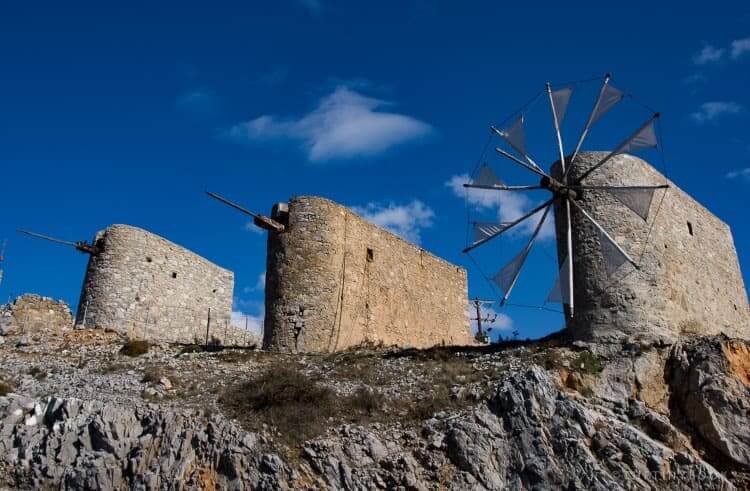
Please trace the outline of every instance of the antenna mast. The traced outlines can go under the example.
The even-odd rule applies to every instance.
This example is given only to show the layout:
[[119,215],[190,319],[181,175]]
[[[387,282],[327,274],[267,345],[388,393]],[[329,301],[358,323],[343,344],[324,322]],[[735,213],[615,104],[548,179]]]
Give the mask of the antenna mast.
[[[480,342],[485,343],[489,343],[489,337],[487,333],[483,331],[482,324],[483,322],[491,324],[495,322],[497,315],[496,313],[482,317],[481,307],[484,305],[494,304],[495,300],[482,300],[476,297],[471,302],[475,308],[476,313],[476,317],[469,319],[477,322],[477,333],[474,337]],[[488,328],[489,331],[492,328]]]

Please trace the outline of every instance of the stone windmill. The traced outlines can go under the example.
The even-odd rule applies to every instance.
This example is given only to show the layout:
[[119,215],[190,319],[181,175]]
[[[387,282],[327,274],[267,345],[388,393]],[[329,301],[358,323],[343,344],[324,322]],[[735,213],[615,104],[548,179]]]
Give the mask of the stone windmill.
[[501,192],[521,192],[541,189],[551,193],[548,199],[524,215],[512,221],[504,223],[474,223],[474,240],[463,252],[468,252],[508,232],[525,221],[541,216],[525,246],[513,259],[493,276],[493,281],[503,290],[501,305],[505,304],[518,280],[523,267],[549,213],[554,207],[558,234],[558,260],[561,267],[559,278],[547,297],[547,302],[563,303],[567,317],[573,317],[575,312],[574,277],[578,268],[575,263],[576,238],[582,242],[589,239],[580,235],[583,229],[598,242],[605,269],[610,276],[627,261],[636,269],[640,266],[626,250],[586,208],[584,198],[587,193],[604,192],[619,201],[623,206],[646,222],[655,190],[669,188],[668,184],[650,184],[635,182],[625,184],[618,182],[591,183],[589,177],[602,167],[616,165],[619,156],[642,149],[657,147],[657,139],[654,124],[659,114],[654,114],[610,152],[600,154],[592,161],[592,153],[581,154],[580,150],[592,126],[625,97],[624,93],[612,85],[607,74],[572,154],[566,156],[560,129],[572,92],[571,86],[554,90],[547,82],[546,92],[551,111],[559,159],[548,172],[534,161],[527,150],[523,113],[504,128],[491,127],[492,132],[511,148],[513,153],[497,147],[496,152],[540,177],[539,184],[516,186],[505,185],[485,163],[471,182],[464,187]]
[[[523,113],[506,126],[491,129],[510,149],[496,148],[497,153],[540,177],[540,183],[526,186],[509,186],[502,182],[488,166],[482,165],[475,177],[466,187],[479,189],[486,193],[512,193],[543,189],[550,193],[549,198],[526,214],[506,223],[475,223],[473,241],[463,252],[468,252],[510,231],[526,220],[538,220],[528,241],[518,254],[491,278],[502,290],[501,306],[508,300],[547,216],[554,209],[559,275],[545,302],[563,303],[567,328],[574,338],[585,340],[673,341],[682,336],[725,333],[730,336],[750,338],[750,307],[731,230],[726,224],[646,162],[630,154],[639,150],[658,147],[654,124],[659,115],[654,113],[610,152],[582,152],[581,148],[591,128],[611,109],[623,100],[625,94],[611,84],[606,75],[572,153],[566,156],[560,129],[572,92],[571,86],[554,90],[548,83],[545,92],[550,106],[559,160],[546,172],[527,152]],[[661,190],[657,205],[654,197]]]

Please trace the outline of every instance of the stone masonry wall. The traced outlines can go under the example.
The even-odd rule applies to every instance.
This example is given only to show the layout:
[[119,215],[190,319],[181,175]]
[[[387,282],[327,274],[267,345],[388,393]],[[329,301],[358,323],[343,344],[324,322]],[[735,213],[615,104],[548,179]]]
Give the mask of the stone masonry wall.
[[[587,189],[579,202],[640,265],[640,270],[626,262],[610,278],[605,271],[596,228],[573,206],[574,292],[575,315],[567,324],[575,338],[586,340],[610,340],[617,339],[646,340],[661,339],[672,341],[683,335],[702,335],[723,332],[732,337],[750,338],[750,308],[731,232],[728,226],[640,158],[621,154],[586,177],[584,185],[671,185],[667,190],[657,190],[652,201],[647,223],[606,191]],[[581,154],[570,171],[575,179],[606,155],[603,151]],[[563,243],[564,219],[557,208],[558,245]]]
[[76,318],[77,327],[109,328],[141,338],[179,342],[205,341],[208,309],[211,308],[211,338],[222,339],[231,316],[233,288],[233,272],[221,268],[198,255],[147,231],[127,225],[113,225],[97,234],[95,241],[98,251],[90,257]]
[[299,197],[290,200],[287,229],[281,233],[269,233],[266,282],[265,348],[293,352],[331,352],[366,343],[420,347],[471,343],[467,309],[467,282],[465,270],[436,257],[363,219],[348,209],[326,199],[314,197]]
[[11,303],[0,307],[3,319],[0,328],[0,334],[6,335],[15,334],[24,334],[33,335],[43,331],[49,333],[73,329],[73,319],[71,311],[67,303],[49,298],[34,294],[25,294],[18,297]]

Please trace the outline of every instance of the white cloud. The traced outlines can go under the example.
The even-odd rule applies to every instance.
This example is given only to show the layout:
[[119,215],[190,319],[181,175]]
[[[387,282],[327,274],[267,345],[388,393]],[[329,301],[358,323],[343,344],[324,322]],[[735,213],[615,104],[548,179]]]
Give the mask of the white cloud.
[[702,103],[698,111],[692,113],[691,117],[695,122],[702,123],[713,121],[722,116],[730,114],[736,114],[742,111],[742,107],[738,104],[734,102],[713,101],[713,102]]
[[745,167],[747,168],[740,169],[726,173],[726,178],[731,179],[744,179],[750,182],[750,167]]
[[[497,222],[509,222],[519,218],[541,203],[533,203],[524,192],[497,191],[478,189],[467,189],[462,185],[471,181],[469,174],[453,175],[445,184],[457,196],[462,198],[466,197],[470,206],[478,210],[497,209]],[[513,228],[525,235],[531,234],[541,218],[543,211],[540,211],[517,226]],[[539,240],[555,237],[553,210],[551,209],[539,234]],[[513,233],[512,229],[507,233]]]
[[731,42],[731,57],[734,61],[747,53],[750,53],[750,37],[747,38],[735,40]]
[[261,340],[263,336],[264,314],[262,311],[257,315],[253,315],[240,311],[233,310],[231,316],[231,325],[236,328],[243,330],[247,329],[249,335],[255,336]]
[[405,205],[397,205],[392,202],[387,205],[372,202],[363,207],[352,207],[353,210],[367,220],[392,232],[411,242],[420,243],[421,229],[433,226],[434,211],[419,200],[415,200]]
[[[485,332],[488,328],[492,328],[491,332],[511,330],[513,327],[513,319],[508,315],[501,313],[490,307],[480,307],[481,316],[483,317],[482,327]],[[476,317],[476,311],[474,307],[470,305],[469,310],[469,315],[472,334],[477,334],[478,328]],[[494,318],[494,322],[489,322],[484,320],[484,319],[490,319]]]
[[711,45],[705,45],[700,51],[696,52],[693,56],[693,62],[697,65],[705,65],[710,63],[714,63],[719,61],[723,58],[725,51],[723,48],[717,48]]
[[241,141],[256,141],[285,140],[298,141],[306,152],[310,161],[322,161],[373,156],[384,152],[395,146],[421,138],[433,132],[431,126],[410,116],[376,110],[391,104],[385,101],[364,96],[344,86],[338,86],[333,92],[320,100],[318,105],[313,111],[298,118],[282,118],[272,115],[263,115],[250,121],[236,125],[228,131],[228,137]]

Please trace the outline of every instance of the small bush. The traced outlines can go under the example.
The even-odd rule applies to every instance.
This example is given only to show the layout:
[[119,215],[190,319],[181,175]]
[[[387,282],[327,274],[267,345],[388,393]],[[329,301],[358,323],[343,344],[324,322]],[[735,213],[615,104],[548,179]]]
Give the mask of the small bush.
[[365,387],[360,387],[355,393],[348,397],[346,401],[353,413],[363,413],[368,416],[371,416],[382,409],[382,397],[372,390]]
[[120,353],[127,356],[134,357],[142,355],[148,352],[150,346],[147,340],[129,340],[121,347]]
[[41,380],[45,379],[48,375],[48,373],[44,370],[40,368],[35,366],[35,367],[30,368],[27,373],[32,376],[37,380]]
[[572,368],[584,373],[597,374],[603,370],[603,365],[601,359],[597,356],[589,351],[583,351],[578,356],[573,363]]
[[0,396],[4,396],[14,391],[14,388],[9,384],[4,382],[0,382]]
[[336,414],[338,399],[331,389],[318,383],[299,371],[285,367],[268,370],[258,377],[229,390],[220,398],[220,402],[226,406],[239,417],[245,416],[247,422],[256,424],[265,421],[275,427],[290,442],[300,442],[324,432],[327,420]]
[[150,367],[144,370],[144,374],[141,382],[148,383],[152,383],[157,384],[164,375],[160,369],[156,367]]

